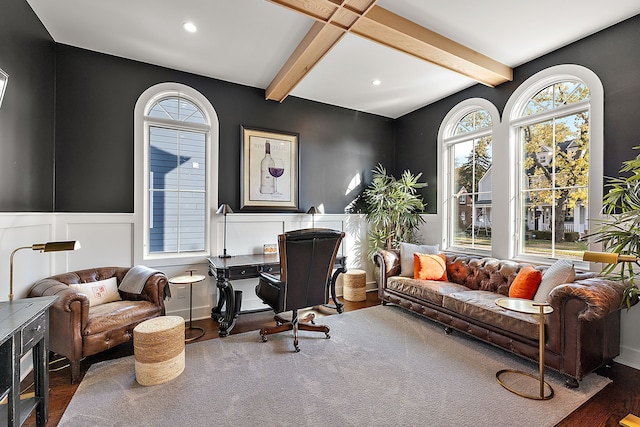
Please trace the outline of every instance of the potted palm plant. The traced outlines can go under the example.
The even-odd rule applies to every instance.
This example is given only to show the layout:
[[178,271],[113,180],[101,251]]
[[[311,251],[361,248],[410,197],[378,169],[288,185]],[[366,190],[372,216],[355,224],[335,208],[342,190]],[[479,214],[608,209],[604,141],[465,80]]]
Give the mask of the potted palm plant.
[[[603,212],[609,217],[601,222],[599,228],[591,235],[595,242],[601,242],[606,251],[622,255],[631,255],[630,260],[640,255],[640,154],[633,159],[624,162],[620,172],[626,176],[615,178],[609,178],[606,185],[609,189],[603,200]],[[628,283],[624,293],[623,303],[629,308],[637,302],[640,295],[640,290],[634,280],[636,273],[633,268],[640,265],[637,261],[624,261],[621,266],[618,277]],[[618,264],[608,264],[603,269],[603,274],[612,275]],[[634,149],[640,149],[637,145]]]
[[420,214],[424,211],[425,203],[417,191],[428,184],[419,182],[422,173],[415,175],[406,169],[399,179],[389,175],[384,167],[379,164],[373,171],[372,181],[368,186],[347,210],[348,213],[362,213],[370,226],[368,237],[369,245],[368,254],[369,258],[379,249],[393,249],[398,248],[401,242],[408,242],[417,243],[416,233],[424,220]]

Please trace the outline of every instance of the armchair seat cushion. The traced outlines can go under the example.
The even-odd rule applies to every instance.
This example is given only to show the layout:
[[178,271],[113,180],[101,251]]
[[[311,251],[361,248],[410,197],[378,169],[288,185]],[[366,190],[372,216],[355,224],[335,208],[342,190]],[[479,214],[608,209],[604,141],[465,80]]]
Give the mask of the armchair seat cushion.
[[122,300],[99,305],[90,308],[88,316],[88,321],[82,333],[85,336],[92,335],[115,329],[123,325],[127,325],[136,324],[151,317],[157,316],[158,308],[154,303],[147,301],[134,301]]

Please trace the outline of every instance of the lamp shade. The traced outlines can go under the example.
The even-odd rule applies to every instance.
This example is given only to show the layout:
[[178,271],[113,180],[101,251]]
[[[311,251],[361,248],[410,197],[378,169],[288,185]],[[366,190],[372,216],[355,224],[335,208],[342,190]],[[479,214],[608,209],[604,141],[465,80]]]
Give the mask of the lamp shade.
[[48,242],[44,244],[36,244],[32,245],[32,250],[39,250],[43,252],[48,252],[67,251],[76,250],[81,248],[80,241],[61,241],[59,242]]
[[215,212],[218,214],[225,214],[234,213],[230,206],[227,204],[221,204],[217,211]]
[[614,253],[601,252],[585,251],[583,255],[583,261],[597,262],[601,263],[612,264],[616,264],[622,262],[635,262],[639,258],[633,255],[629,255]]
[[318,209],[314,206],[311,206],[307,212],[307,214],[315,215],[315,214],[319,213]]

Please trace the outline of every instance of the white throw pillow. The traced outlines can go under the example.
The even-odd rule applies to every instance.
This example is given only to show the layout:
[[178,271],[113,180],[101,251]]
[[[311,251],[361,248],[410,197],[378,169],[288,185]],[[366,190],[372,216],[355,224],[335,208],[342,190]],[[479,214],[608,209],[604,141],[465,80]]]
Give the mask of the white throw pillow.
[[79,284],[71,284],[70,287],[74,288],[88,296],[90,303],[90,307],[99,305],[110,302],[122,300],[118,291],[117,278],[115,277],[104,280]]
[[402,242],[400,245],[400,253],[401,269],[400,276],[407,277],[414,277],[414,253],[430,254],[432,255],[439,254],[439,245],[420,245]]
[[555,287],[561,284],[570,283],[575,280],[575,270],[572,262],[568,260],[564,259],[557,261],[546,270],[543,276],[540,284],[533,299],[536,302],[546,302],[549,294]]

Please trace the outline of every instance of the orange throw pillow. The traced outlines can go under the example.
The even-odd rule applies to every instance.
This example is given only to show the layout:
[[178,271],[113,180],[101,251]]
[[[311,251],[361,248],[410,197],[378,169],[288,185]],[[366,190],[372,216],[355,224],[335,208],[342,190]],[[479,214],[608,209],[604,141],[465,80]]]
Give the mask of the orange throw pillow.
[[509,297],[514,298],[533,299],[540,284],[542,279],[542,273],[531,266],[524,266],[519,272],[509,288]]
[[436,254],[434,255],[430,254],[414,253],[414,278],[417,279],[429,280],[448,281],[446,269],[446,254]]

